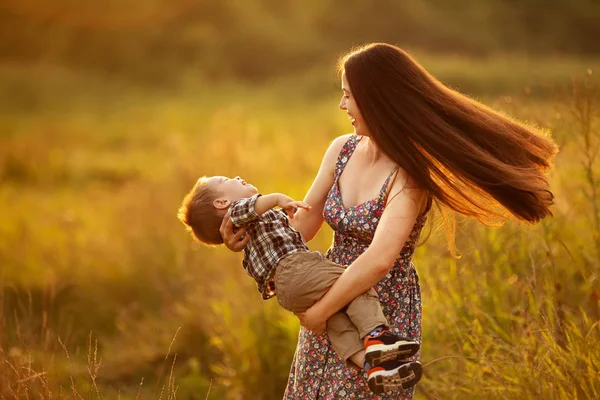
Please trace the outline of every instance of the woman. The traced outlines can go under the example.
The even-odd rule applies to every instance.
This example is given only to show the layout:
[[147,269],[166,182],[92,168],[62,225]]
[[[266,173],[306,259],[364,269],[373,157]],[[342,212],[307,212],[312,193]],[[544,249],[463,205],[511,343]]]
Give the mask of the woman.
[[[311,213],[300,209],[292,223],[309,242],[325,220],[335,231],[334,243],[326,256],[335,262],[349,266],[327,294],[305,313],[299,316],[304,327],[301,332],[284,399],[413,399],[413,390],[400,390],[376,397],[366,388],[366,375],[362,370],[349,368],[338,358],[323,332],[326,320],[360,294],[375,286],[392,330],[400,335],[421,340],[421,296],[418,276],[411,259],[433,200],[445,209],[475,218],[484,223],[498,222],[512,215],[520,220],[535,222],[549,215],[553,199],[545,174],[557,149],[552,140],[448,88],[434,78],[401,49],[387,44],[371,44],[349,53],[341,62],[343,96],[339,107],[346,111],[354,127],[354,134],[340,137],[333,141],[324,157],[318,174],[305,199],[312,207]],[[243,231],[233,235],[231,224],[225,221],[221,232],[230,250],[241,250],[246,240],[239,241]]]

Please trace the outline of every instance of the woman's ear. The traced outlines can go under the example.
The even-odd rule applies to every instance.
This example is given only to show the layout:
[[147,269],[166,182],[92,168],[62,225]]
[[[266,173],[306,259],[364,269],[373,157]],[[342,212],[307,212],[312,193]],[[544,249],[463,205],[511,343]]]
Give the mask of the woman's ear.
[[215,199],[213,202],[214,207],[219,210],[223,210],[228,208],[230,206],[231,202],[230,200],[222,198],[218,198],[220,199]]

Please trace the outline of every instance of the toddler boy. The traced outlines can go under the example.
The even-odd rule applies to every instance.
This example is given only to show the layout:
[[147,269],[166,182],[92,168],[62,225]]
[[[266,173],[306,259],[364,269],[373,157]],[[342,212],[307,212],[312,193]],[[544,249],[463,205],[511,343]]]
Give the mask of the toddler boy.
[[[309,251],[302,235],[290,225],[289,220],[299,207],[310,211],[310,205],[279,193],[260,195],[257,189],[239,177],[231,178],[216,176],[201,178],[183,200],[178,216],[198,241],[207,244],[222,244],[223,240],[219,231],[224,215],[228,212],[235,227],[245,227],[250,239],[244,250],[243,268],[257,283],[259,292],[265,300],[276,295],[281,307],[293,312],[303,312],[315,303],[328,291],[345,268],[325,258],[321,253]],[[416,341],[400,337],[391,332],[382,311],[376,291],[371,289],[347,305],[347,307],[334,315],[327,322],[327,332],[335,350],[347,364],[351,358],[367,371],[369,388],[375,393],[407,388],[417,384],[422,374],[421,363],[405,360],[419,351],[420,344]]]

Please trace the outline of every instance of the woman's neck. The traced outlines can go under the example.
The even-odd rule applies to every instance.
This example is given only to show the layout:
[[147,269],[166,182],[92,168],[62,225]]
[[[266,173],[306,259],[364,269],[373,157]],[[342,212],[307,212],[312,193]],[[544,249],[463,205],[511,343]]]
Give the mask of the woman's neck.
[[363,136],[362,142],[364,142],[365,153],[367,157],[371,164],[375,164],[380,161],[389,159],[388,158],[371,139],[367,136]]

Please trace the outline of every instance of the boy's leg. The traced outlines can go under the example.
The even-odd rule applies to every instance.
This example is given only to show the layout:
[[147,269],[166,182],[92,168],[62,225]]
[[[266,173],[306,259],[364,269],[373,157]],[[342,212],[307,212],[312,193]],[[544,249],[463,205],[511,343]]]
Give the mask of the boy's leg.
[[[388,324],[380,305],[377,293],[373,288],[369,291],[358,297],[348,305],[346,312],[351,320],[358,328],[360,337],[364,339],[365,352],[364,357],[364,368],[368,374],[368,386],[373,393],[380,394],[385,392],[409,388],[413,386],[422,378],[422,367],[419,362],[407,361],[407,358],[417,353],[421,345],[416,341],[401,337],[391,332],[388,328]],[[359,353],[355,358],[362,357]]]
[[359,368],[364,368],[365,364],[365,352],[364,348],[359,351],[355,353],[350,357],[350,361],[357,366],[361,367]]
[[[329,260],[320,253],[314,252],[307,253],[295,253],[283,259],[277,266],[274,279],[277,295],[281,305],[288,310],[295,312],[302,312],[321,299],[345,270],[344,267]],[[344,361],[348,362],[351,356],[364,350],[364,345],[356,326],[352,322],[344,311],[340,311],[327,320],[327,331],[334,349]],[[363,362],[356,365],[363,369]]]
[[372,288],[366,292],[359,296],[349,303],[346,309],[346,313],[352,322],[358,329],[360,338],[363,339],[377,328],[380,327],[388,328],[388,322],[382,310],[377,292]]
[[340,357],[349,367],[351,362],[357,367],[362,369],[364,366],[364,345],[362,340],[356,327],[345,312],[341,311],[329,318],[327,322],[327,332],[333,347]]
[[[378,295],[374,289],[370,290],[352,301],[346,309],[334,314],[327,322],[327,331],[333,347],[340,357],[347,363],[352,362],[360,368],[365,368],[361,351],[366,350],[367,362],[372,365],[388,360],[404,359],[413,355],[419,350],[418,342],[397,337],[387,330],[388,325],[379,303]],[[284,284],[286,291],[285,295],[289,309],[293,311],[303,311],[315,303],[326,293],[345,270],[344,267],[329,260],[319,253],[313,253],[294,254],[284,259],[276,271],[281,270],[279,280],[283,282],[278,283],[276,274],[276,290],[279,294],[279,285]],[[378,331],[374,332],[375,328],[383,328]]]
[[384,362],[371,368],[369,364],[365,362],[365,351],[362,349],[352,355],[347,362],[348,365],[355,364],[358,366],[363,366],[368,375],[368,385],[371,391],[376,394],[380,394],[385,392],[410,388],[416,384],[420,379],[422,375],[422,365],[418,362],[394,360]]
[[321,254],[317,252],[299,252],[290,255],[281,260],[276,268],[274,278],[276,293],[281,305],[286,309],[293,312],[304,312],[321,298],[331,287],[344,271],[343,267],[328,260]]
[[[376,291],[372,289],[351,302],[346,310],[338,312],[327,321],[327,332],[334,348],[343,360],[347,363],[353,358],[358,367],[365,368],[361,351],[367,347],[366,358],[372,366],[378,359],[369,358],[369,347],[377,348],[377,353],[371,351],[372,354],[384,354],[382,360],[390,358],[399,358],[398,353],[403,358],[413,355],[418,349],[418,343],[413,341],[407,342],[399,339],[387,330],[378,336],[377,340],[363,341],[364,337],[371,333],[373,329],[380,327],[387,327],[387,322],[379,304],[379,300]],[[317,252],[302,252],[293,254],[281,260],[276,269],[274,278],[278,300],[283,307],[293,312],[303,312],[321,298],[326,293],[345,270],[343,266],[332,262]],[[406,351],[410,346],[410,352]]]
[[370,290],[352,301],[347,307],[346,312],[351,321],[358,329],[360,338],[364,340],[364,344],[366,352],[365,357],[368,364],[374,366],[388,360],[403,360],[417,353],[420,349],[420,345],[417,341],[401,337],[389,331],[387,321],[384,315],[379,302],[379,298],[374,288]]
[[[368,386],[373,393],[379,394],[390,391],[407,389],[413,386],[422,378],[422,367],[420,363],[405,360],[417,352],[420,347],[419,342],[400,337],[389,331],[375,290],[371,290],[360,296],[348,305],[345,313],[338,313],[328,320],[327,328],[333,346],[348,365],[352,363],[364,368],[368,375]],[[361,340],[367,331],[366,337]]]

